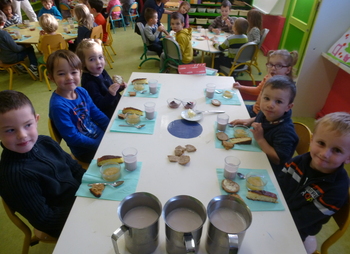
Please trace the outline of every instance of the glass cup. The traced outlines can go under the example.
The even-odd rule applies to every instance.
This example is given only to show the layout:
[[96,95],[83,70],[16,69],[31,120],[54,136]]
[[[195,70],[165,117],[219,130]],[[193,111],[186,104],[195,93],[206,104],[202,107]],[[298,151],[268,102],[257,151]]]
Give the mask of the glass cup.
[[265,187],[267,183],[267,181],[264,176],[260,175],[251,172],[246,175],[246,186],[248,190],[264,190]]
[[224,161],[225,162],[224,167],[224,177],[228,179],[235,179],[238,168],[241,162],[237,157],[233,156],[227,156]]
[[150,120],[154,119],[155,111],[155,105],[157,105],[153,102],[146,102],[144,105],[146,114],[146,118]]
[[156,94],[157,92],[157,90],[158,80],[152,79],[148,81],[149,89],[150,93],[152,94]]
[[101,175],[104,180],[109,182],[113,182],[117,180],[121,175],[121,171],[120,173],[121,166],[117,163],[105,163],[107,164],[103,164],[100,168]]
[[216,34],[219,35],[221,32],[221,28],[216,28],[217,30]]
[[223,132],[226,130],[226,127],[228,123],[229,119],[229,115],[225,114],[218,114],[217,117],[217,130]]
[[202,28],[202,26],[197,26],[197,31],[200,32],[201,32]]
[[132,113],[127,113],[126,116],[125,120],[127,124],[134,125],[138,124],[140,121],[140,115],[139,115]]
[[132,147],[127,147],[129,148],[125,148],[122,152],[122,154],[124,161],[125,169],[128,171],[132,171],[136,169],[137,167],[137,153],[138,153],[137,149]]
[[23,23],[25,26],[25,27],[29,27],[29,22],[30,24],[29,20],[24,20]]
[[216,88],[215,84],[211,83],[210,83],[206,85],[206,97],[210,99],[212,99],[214,96],[215,88]]

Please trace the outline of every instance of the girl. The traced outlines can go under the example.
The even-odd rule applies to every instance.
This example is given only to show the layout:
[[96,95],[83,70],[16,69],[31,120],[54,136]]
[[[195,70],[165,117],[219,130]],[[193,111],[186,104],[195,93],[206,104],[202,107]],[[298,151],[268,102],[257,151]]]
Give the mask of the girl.
[[260,44],[262,25],[262,16],[261,12],[256,9],[251,9],[247,14],[247,18],[249,25],[247,34],[249,43],[250,42],[255,42],[256,44]]
[[258,95],[257,100],[254,105],[246,105],[250,117],[255,117],[260,110],[260,106],[261,92],[265,84],[268,79],[275,75],[284,75],[293,78],[292,69],[296,63],[298,59],[298,52],[296,51],[289,52],[283,49],[281,50],[275,50],[277,51],[270,50],[268,53],[266,66],[267,66],[268,73],[260,83],[257,87],[251,87],[243,86],[236,82],[233,84],[233,88],[235,88],[245,93],[253,95]]
[[82,80],[81,84],[88,92],[93,101],[98,108],[109,118],[111,118],[117,106],[121,96],[119,92],[125,89],[126,85],[125,82],[117,83],[113,82],[111,78],[108,74],[104,69],[105,65],[105,60],[103,54],[103,50],[101,44],[101,40],[97,39],[84,39],[78,46],[76,52],[82,63],[83,72],[82,76]]
[[[121,4],[119,0],[110,0],[108,3],[106,10],[107,14],[108,17],[109,15],[109,14],[113,6],[114,7],[116,5],[120,5],[121,7]],[[118,12],[113,12],[112,14],[112,18],[115,19],[119,18],[121,12],[120,11]]]
[[4,28],[8,27],[12,25],[20,23],[20,18],[18,14],[14,13],[13,14],[12,4],[10,0],[3,0],[1,1],[0,2],[0,8],[3,12],[6,15],[7,19],[5,23]]
[[92,14],[90,12],[88,8],[85,4],[77,4],[73,10],[73,14],[76,19],[78,23],[78,34],[76,40],[75,38],[74,44],[69,44],[69,49],[74,52],[76,48],[79,43],[85,38],[90,38],[92,28],[97,25],[94,22],[94,18]]
[[179,7],[178,12],[182,14],[184,18],[184,28],[188,28],[190,27],[189,22],[189,18],[188,11],[189,11],[191,7],[189,2],[185,1],[182,1]]
[[38,45],[37,47],[39,51],[42,51],[42,47],[41,42],[43,38],[43,37],[50,36],[56,34],[56,32],[58,28],[58,23],[56,19],[53,15],[45,13],[39,18],[39,25],[41,26],[42,30],[40,31],[40,35]]
[[53,93],[50,100],[49,112],[49,116],[62,137],[66,142],[74,156],[79,160],[88,163],[92,160],[103,136],[109,122],[109,119],[97,108],[84,88],[79,87],[80,81],[82,64],[80,60],[73,52],[66,50],[57,50],[48,57],[47,64],[47,70],[49,78],[57,85],[57,89]]

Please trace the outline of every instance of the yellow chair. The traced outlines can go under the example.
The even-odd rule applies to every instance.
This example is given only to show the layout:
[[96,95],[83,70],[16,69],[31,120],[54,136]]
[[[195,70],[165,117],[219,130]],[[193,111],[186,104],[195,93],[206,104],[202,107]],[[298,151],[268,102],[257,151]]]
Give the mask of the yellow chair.
[[9,207],[3,199],[2,200],[2,204],[3,202],[4,209],[9,218],[24,234],[25,235],[22,250],[22,254],[28,254],[29,252],[29,248],[39,243],[39,242],[52,243],[57,243],[57,238],[55,238],[45,233],[34,228],[33,231],[30,228],[21,218],[17,216],[16,211],[15,211]]
[[332,216],[339,228],[339,229],[335,231],[332,235],[325,240],[321,246],[321,252],[317,251],[314,252],[314,254],[328,254],[328,250],[330,246],[337,242],[344,234],[347,230],[348,227],[350,223],[350,190],[349,188],[348,198],[348,202],[337,212]]
[[110,26],[111,26],[109,20],[109,16],[106,20],[106,30],[108,35],[107,40],[107,41],[103,43],[104,48],[105,48],[107,53],[112,60],[112,62],[114,62],[113,59],[110,54],[108,50],[107,51],[107,47],[110,47],[115,56],[116,54],[116,53],[113,47],[113,37],[111,33]]
[[[95,39],[100,39],[101,41],[102,42],[103,36],[103,30],[102,25],[98,25],[100,26],[93,27],[93,28],[91,32],[90,38]],[[105,58],[110,68],[113,69],[113,67],[110,62],[108,58],[106,56]],[[104,51],[107,51],[103,44],[104,43],[102,43],[102,47],[104,55],[106,55],[106,52]],[[112,58],[110,57],[112,61],[113,62],[114,62]],[[107,53],[109,54],[108,51]]]
[[[22,61],[12,64],[5,64],[0,61],[0,70],[5,70],[10,73],[9,84],[9,90],[12,90],[13,84],[13,73],[16,72],[18,73],[18,75],[20,74],[18,70],[15,69],[15,66],[18,64],[22,65],[27,71],[30,75],[33,80],[35,81],[36,79],[36,77],[30,72],[28,68],[24,63],[24,61]],[[51,88],[48,89],[51,90]]]
[[310,151],[310,145],[312,134],[310,130],[305,124],[298,122],[294,122],[294,128],[299,138],[299,141],[297,146],[296,149],[297,155],[306,153]]
[[[45,81],[50,91],[52,89],[51,88],[49,80],[47,76],[46,62],[49,55],[54,52],[61,49],[68,49],[68,47],[67,42],[66,42],[61,34],[56,34],[54,35],[46,36],[42,37],[42,39],[40,42],[40,49],[43,54],[42,59],[41,57],[38,61],[40,64],[38,68],[39,72],[39,77],[40,81],[42,81],[42,77],[44,74]],[[41,70],[45,67],[44,71]]]
[[[56,127],[55,128],[54,124],[51,119],[48,119],[48,125],[49,131],[51,138],[59,144],[61,144],[62,138]],[[89,166],[89,163],[84,162],[80,161],[72,154],[70,154],[72,158],[78,162],[82,167],[83,168],[87,170]]]

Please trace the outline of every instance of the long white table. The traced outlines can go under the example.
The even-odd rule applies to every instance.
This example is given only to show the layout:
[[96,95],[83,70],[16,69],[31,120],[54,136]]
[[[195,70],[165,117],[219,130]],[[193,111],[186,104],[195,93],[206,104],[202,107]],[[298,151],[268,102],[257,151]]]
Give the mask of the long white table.
[[[203,126],[203,132],[199,137],[191,139],[180,139],[173,136],[167,131],[168,123],[181,118],[180,114],[184,107],[172,109],[167,106],[167,98],[191,98],[197,100],[196,110],[211,110],[216,109],[225,110],[230,116],[230,120],[249,117],[240,94],[241,106],[222,105],[218,108],[206,103],[203,90],[207,83],[215,83],[217,88],[230,89],[233,83],[233,77],[191,76],[172,74],[144,73],[133,73],[129,79],[145,77],[149,79],[157,79],[162,86],[158,98],[123,97],[119,103],[118,109],[131,106],[144,110],[143,104],[148,101],[155,101],[158,114],[154,135],[119,133],[107,131],[96,154],[95,158],[108,154],[121,155],[121,151],[127,147],[132,146],[138,149],[138,160],[143,163],[136,192],[148,192],[157,196],[163,205],[172,197],[179,195],[190,195],[200,200],[205,207],[213,197],[220,195],[220,187],[217,179],[216,168],[223,168],[224,158],[230,154],[241,158],[241,168],[262,169],[268,169],[270,177],[278,192],[279,202],[283,203],[285,211],[252,212],[253,219],[250,227],[247,231],[239,253],[250,254],[281,254],[299,254],[306,253],[292,218],[265,154],[261,152],[250,152],[219,149],[215,148],[214,139],[214,123],[216,119],[216,115],[207,114],[199,123]],[[89,198],[77,197],[68,219],[54,251],[55,254],[80,253],[106,253],[110,254],[114,253],[111,235],[121,224],[117,214],[117,208],[120,202]],[[191,144],[197,147],[197,151],[190,154],[191,161],[188,165],[184,166],[168,162],[167,155],[173,154],[175,146]],[[165,225],[162,216],[160,222],[160,244],[154,253],[165,254]],[[208,218],[203,228],[199,254],[206,253],[204,246],[206,238]],[[124,248],[123,236],[119,244],[122,253],[129,253]]]

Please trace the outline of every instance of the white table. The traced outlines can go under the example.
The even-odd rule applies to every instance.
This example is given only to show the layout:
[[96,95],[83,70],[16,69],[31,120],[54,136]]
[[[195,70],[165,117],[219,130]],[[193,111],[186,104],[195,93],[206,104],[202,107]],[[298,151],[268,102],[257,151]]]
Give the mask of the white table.
[[[224,105],[218,108],[206,103],[203,90],[207,83],[215,83],[218,88],[230,89],[233,83],[233,77],[191,76],[173,74],[139,73],[133,73],[129,79],[144,77],[156,79],[162,84],[159,98],[123,97],[119,103],[118,109],[130,106],[144,110],[143,104],[148,101],[155,101],[158,114],[154,135],[119,133],[107,131],[96,154],[95,158],[108,154],[121,154],[122,149],[131,146],[138,148],[138,160],[143,162],[137,192],[148,192],[157,196],[163,205],[172,197],[183,194],[192,196],[200,200],[205,207],[213,197],[220,195],[220,188],[217,178],[215,169],[223,167],[224,158],[229,155],[234,155],[241,158],[241,168],[268,169],[270,177],[278,191],[279,201],[283,203],[286,210],[282,211],[254,212],[251,226],[247,231],[239,253],[249,254],[306,253],[289,211],[265,154],[261,152],[250,152],[219,149],[215,148],[214,139],[214,123],[217,115],[205,115],[200,123],[203,127],[203,132],[199,137],[191,139],[180,139],[173,136],[167,131],[168,124],[174,120],[180,119],[180,114],[183,108],[173,109],[168,108],[166,100],[170,98],[183,98],[188,97],[197,100],[197,109],[204,110],[216,109],[225,110],[230,116],[230,120],[249,117],[241,98],[242,106]],[[117,214],[117,209],[119,202],[87,198],[77,197],[68,219],[54,251],[55,254],[80,253],[105,253],[113,254],[114,250],[110,236],[121,224]],[[168,162],[167,155],[173,154],[174,148],[178,145],[185,145],[191,144],[197,147],[197,151],[190,154],[192,160],[188,165],[184,166]],[[160,243],[155,253],[160,254],[166,253],[165,246],[165,226],[163,218],[160,218]],[[203,228],[199,254],[206,253],[204,246],[206,238],[208,218]],[[128,253],[124,248],[124,237],[119,244],[122,253]]]

